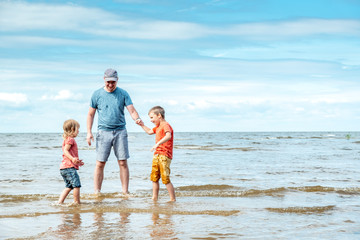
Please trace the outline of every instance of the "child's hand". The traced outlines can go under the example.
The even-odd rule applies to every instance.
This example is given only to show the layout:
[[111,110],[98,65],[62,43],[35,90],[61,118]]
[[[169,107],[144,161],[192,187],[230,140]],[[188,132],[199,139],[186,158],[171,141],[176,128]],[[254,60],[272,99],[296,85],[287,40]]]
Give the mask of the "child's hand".
[[74,157],[72,162],[77,165],[79,165],[81,161],[81,160],[78,159],[78,157]]
[[158,146],[158,144],[157,144],[153,146],[150,151],[152,152],[156,150]]
[[84,162],[81,160],[79,160],[79,164],[77,165],[82,166],[84,165]]
[[144,124],[141,118],[139,118],[136,120],[136,124],[140,125],[138,126],[143,126]]

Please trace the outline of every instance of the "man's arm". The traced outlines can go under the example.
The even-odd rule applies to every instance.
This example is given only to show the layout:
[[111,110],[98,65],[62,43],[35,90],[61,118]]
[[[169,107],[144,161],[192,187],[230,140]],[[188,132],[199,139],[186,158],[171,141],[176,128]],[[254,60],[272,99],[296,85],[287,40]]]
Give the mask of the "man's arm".
[[133,105],[133,104],[126,106],[127,109],[130,114],[130,115],[132,118],[136,123],[136,124],[140,125],[143,124],[143,123],[138,113]]
[[92,128],[94,120],[95,112],[96,114],[96,109],[91,107],[89,107],[89,111],[87,117],[87,137],[86,139],[89,146],[91,146],[91,141],[94,141],[94,138],[92,132]]

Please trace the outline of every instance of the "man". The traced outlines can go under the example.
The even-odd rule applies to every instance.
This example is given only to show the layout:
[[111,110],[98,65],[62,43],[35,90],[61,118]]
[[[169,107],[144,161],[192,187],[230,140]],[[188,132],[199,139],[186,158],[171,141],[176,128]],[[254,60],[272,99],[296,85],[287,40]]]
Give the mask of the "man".
[[96,146],[97,158],[94,175],[94,187],[95,193],[100,193],[104,175],[104,168],[110,154],[112,147],[117,158],[120,171],[120,178],[122,185],[122,190],[125,195],[128,194],[129,178],[129,168],[127,162],[129,155],[127,133],[125,126],[124,108],[126,107],[132,118],[137,124],[142,124],[142,121],[133,105],[133,104],[129,95],[126,91],[118,87],[117,88],[118,78],[117,71],[113,69],[108,69],[105,71],[104,78],[105,86],[95,91],[91,98],[90,106],[87,118],[87,141],[90,147],[91,143],[94,139],[92,132],[92,127],[96,110],[98,113],[98,129],[96,137]]

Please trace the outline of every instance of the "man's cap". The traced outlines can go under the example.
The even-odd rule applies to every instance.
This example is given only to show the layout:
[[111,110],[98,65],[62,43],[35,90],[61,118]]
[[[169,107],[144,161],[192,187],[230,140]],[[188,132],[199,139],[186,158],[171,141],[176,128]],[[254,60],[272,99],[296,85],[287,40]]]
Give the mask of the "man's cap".
[[110,68],[106,70],[104,74],[104,77],[105,81],[117,81],[118,79],[118,75],[116,70]]

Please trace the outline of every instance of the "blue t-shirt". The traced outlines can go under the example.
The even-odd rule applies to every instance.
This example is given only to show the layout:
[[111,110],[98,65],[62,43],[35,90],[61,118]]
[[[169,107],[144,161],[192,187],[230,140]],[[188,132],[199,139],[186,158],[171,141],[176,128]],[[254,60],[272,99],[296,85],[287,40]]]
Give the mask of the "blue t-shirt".
[[125,123],[124,110],[125,106],[133,104],[131,99],[129,95],[126,91],[122,89],[117,87],[114,92],[108,92],[103,88],[96,90],[93,94],[91,98],[90,106],[95,109],[97,109],[98,115],[98,130],[104,130],[108,131],[125,129],[126,121]]

